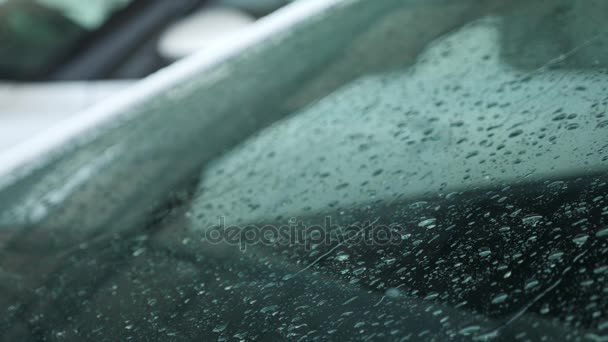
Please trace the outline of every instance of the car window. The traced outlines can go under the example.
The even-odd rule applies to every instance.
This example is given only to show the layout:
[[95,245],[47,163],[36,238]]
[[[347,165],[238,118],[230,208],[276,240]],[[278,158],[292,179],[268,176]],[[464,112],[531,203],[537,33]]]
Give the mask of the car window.
[[[305,306],[327,299],[327,331],[351,330],[353,337],[410,336],[414,339],[435,336],[512,339],[599,338],[606,326],[603,297],[607,227],[606,176],[606,74],[597,61],[597,45],[603,31],[591,22],[556,38],[553,32],[538,32],[534,39],[564,45],[551,52],[529,43],[521,31],[539,23],[527,22],[518,28],[508,21],[521,15],[519,11],[502,16],[488,16],[471,22],[429,44],[412,64],[360,76],[313,104],[265,130],[213,164],[203,174],[199,190],[188,213],[190,229],[201,230],[205,239],[215,242],[214,232],[239,235],[226,240],[243,251],[241,256],[268,263],[277,259],[289,265],[265,281],[254,275],[261,288],[277,281],[280,292],[314,279],[329,279],[361,292],[340,296],[344,303],[330,302],[338,295],[322,288],[308,297],[298,296],[295,303]],[[278,301],[274,313],[287,321],[295,315],[289,312],[290,302]],[[359,59],[389,49],[382,46],[356,55]],[[406,324],[412,314],[425,322],[413,329]],[[290,239],[296,230],[304,237],[299,244]],[[577,8],[559,9],[567,19]],[[369,307],[385,307],[384,316]],[[305,322],[306,308],[296,317]],[[406,312],[390,312],[394,304]],[[325,335],[303,329],[302,334]],[[354,311],[368,309],[368,315]],[[349,314],[359,318],[349,322]],[[250,314],[259,319],[269,316]]]
[[[91,238],[62,251],[65,263],[52,271],[42,286],[29,289],[16,270],[37,257],[5,259],[4,283],[18,299],[8,299],[6,324],[12,336],[56,339],[117,339],[310,340],[572,340],[602,341],[608,337],[606,310],[608,234],[607,174],[608,152],[605,48],[607,27],[601,21],[603,2],[492,1],[407,3],[397,2],[360,2],[345,12],[358,29],[323,35],[341,44],[323,64],[317,60],[313,72],[302,72],[296,85],[263,99],[261,106],[241,108],[253,123],[273,110],[288,113],[237,144],[196,170],[198,176],[185,191],[176,191],[140,229],[113,233],[108,239]],[[260,68],[256,86],[243,82],[253,95],[282,73]],[[299,50],[288,64],[296,70],[303,65],[295,56],[317,56],[326,46],[319,42],[317,51]],[[209,151],[202,145],[182,150],[184,160]],[[22,246],[54,247],[31,234]],[[202,112],[196,102],[184,102],[190,111]],[[163,160],[151,153],[144,167]],[[98,157],[111,159],[112,149]],[[217,131],[234,129],[221,124]],[[172,177],[169,166],[163,176]],[[112,190],[104,189],[112,201]]]

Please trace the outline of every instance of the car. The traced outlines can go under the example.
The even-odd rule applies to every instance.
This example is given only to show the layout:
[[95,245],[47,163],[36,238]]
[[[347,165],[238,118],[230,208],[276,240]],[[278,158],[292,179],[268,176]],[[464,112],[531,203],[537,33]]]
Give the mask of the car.
[[6,150],[71,117],[100,101],[121,91],[135,82],[178,60],[202,49],[212,49],[213,41],[230,39],[241,30],[245,30],[257,19],[284,5],[284,1],[255,0],[246,2],[219,0],[214,1],[192,0],[164,1],[120,0],[84,2],[58,1],[9,0],[0,3],[0,71],[0,95],[3,105],[0,121],[0,149]]
[[237,39],[218,44],[213,51],[183,59],[91,109],[68,124],[0,156],[1,307],[7,308],[0,327],[5,340],[255,340],[602,341],[608,339],[606,311],[608,232],[608,128],[606,88],[604,2],[595,1],[339,1],[298,1],[262,19]]

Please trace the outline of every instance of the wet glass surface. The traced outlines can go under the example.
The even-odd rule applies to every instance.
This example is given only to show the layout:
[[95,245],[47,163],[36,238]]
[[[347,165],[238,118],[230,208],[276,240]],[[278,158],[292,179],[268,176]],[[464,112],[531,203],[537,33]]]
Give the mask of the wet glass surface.
[[608,319],[606,310],[608,234],[608,120],[606,116],[608,77],[605,60],[606,26],[600,21],[603,2],[533,1],[505,4],[484,1],[416,6],[391,3],[390,11],[371,20],[356,17],[367,25],[339,53],[272,106],[290,113],[203,166],[187,190],[177,191],[140,227],[89,240],[54,253],[54,262],[46,262],[47,236],[22,235],[5,240],[1,276],[4,336],[20,340],[141,339],[182,340],[502,340],[507,341],[608,340]]

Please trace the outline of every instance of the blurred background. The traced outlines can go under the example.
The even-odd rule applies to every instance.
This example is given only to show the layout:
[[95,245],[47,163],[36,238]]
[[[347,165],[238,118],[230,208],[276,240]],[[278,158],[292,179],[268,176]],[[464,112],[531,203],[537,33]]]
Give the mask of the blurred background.
[[195,52],[213,48],[214,43],[233,39],[262,17],[294,0],[53,0],[0,0],[0,153],[78,113],[84,109],[118,92],[132,83],[170,64]]

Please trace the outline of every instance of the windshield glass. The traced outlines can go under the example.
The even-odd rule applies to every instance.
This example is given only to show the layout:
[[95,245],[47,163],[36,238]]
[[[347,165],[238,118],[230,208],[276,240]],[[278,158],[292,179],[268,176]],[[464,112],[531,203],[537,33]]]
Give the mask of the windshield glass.
[[[283,87],[279,93],[264,93],[266,84],[283,74],[279,57],[267,59],[234,87],[181,101],[182,110],[208,116],[202,108],[223,109],[223,98],[238,104],[240,90],[259,100],[259,106],[239,106],[246,118],[231,126],[220,117],[202,144],[180,149],[180,161],[207,152],[223,133],[239,144],[226,144],[218,157],[196,170],[197,178],[160,205],[143,225],[126,231],[108,218],[103,232],[83,232],[80,225],[54,227],[54,217],[34,226],[5,236],[1,274],[7,312],[0,330],[17,339],[314,340],[395,340],[604,341],[608,339],[608,120],[607,25],[602,19],[608,5],[601,1],[526,1],[401,2],[360,1],[340,13],[352,26],[322,34],[326,41],[314,41],[319,50],[305,50],[289,35],[283,48],[290,49],[289,70],[314,62],[314,72],[301,72],[294,87]],[[147,149],[149,158],[133,160],[134,176],[127,172],[120,176],[147,189],[143,170],[176,156],[169,148],[160,152]],[[249,137],[233,136],[246,121],[262,120],[269,112],[280,118]],[[99,185],[102,200],[112,203],[120,190]],[[328,40],[337,47],[329,61],[316,59]],[[118,149],[107,149],[95,156],[94,162],[102,165]],[[87,212],[88,203],[68,203],[67,210]],[[169,125],[190,125],[174,110]],[[165,147],[178,140],[178,136],[162,135]],[[57,203],[61,193],[40,200]],[[314,28],[334,27],[320,19]],[[239,68],[224,68],[219,73],[237,73]],[[161,173],[168,178],[178,163]],[[279,46],[271,55],[284,57]],[[181,98],[180,89],[166,96]],[[90,217],[82,217],[78,224],[86,225]],[[130,198],[133,207],[142,199]],[[255,51],[243,58],[256,59]]]
[[76,45],[89,33],[98,29],[110,18],[113,13],[127,5],[131,0],[96,0],[92,1],[68,0],[2,0],[0,4],[0,79],[22,79],[43,73],[54,63],[70,54]]

